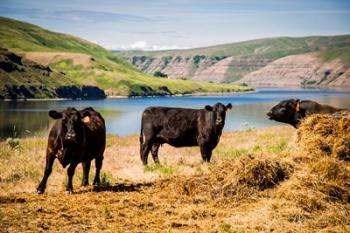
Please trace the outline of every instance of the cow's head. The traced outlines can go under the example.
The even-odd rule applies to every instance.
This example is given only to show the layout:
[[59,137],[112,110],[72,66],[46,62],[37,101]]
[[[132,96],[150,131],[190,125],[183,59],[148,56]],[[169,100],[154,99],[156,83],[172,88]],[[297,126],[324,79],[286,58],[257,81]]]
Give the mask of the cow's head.
[[65,142],[72,143],[78,143],[78,139],[79,133],[80,133],[84,130],[83,127],[84,122],[88,122],[89,120],[89,112],[84,113],[84,115],[81,115],[79,111],[74,108],[67,108],[67,109],[61,112],[60,112],[53,110],[49,111],[49,116],[54,119],[58,120],[59,118],[61,121],[61,131],[63,135],[63,139]]
[[280,122],[287,123],[293,125],[295,128],[299,124],[300,118],[302,115],[302,110],[300,106],[300,100],[298,99],[288,99],[290,100],[286,100],[282,101],[273,107],[267,114],[270,120],[274,120]]
[[216,103],[216,104],[212,106],[206,105],[205,108],[208,111],[210,111],[214,113],[214,117],[215,125],[223,127],[225,123],[226,113],[226,112],[231,110],[232,108],[232,104],[230,104],[230,103],[225,106],[224,104],[220,103]]

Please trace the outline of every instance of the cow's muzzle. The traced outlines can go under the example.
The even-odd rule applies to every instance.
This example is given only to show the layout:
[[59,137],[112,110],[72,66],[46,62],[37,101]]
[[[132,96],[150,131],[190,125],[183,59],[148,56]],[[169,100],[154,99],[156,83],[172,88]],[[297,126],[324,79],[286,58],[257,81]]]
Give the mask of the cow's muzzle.
[[222,126],[223,124],[223,123],[222,119],[217,119],[216,122],[217,127],[218,126]]
[[74,133],[67,133],[65,137],[65,140],[68,142],[76,142],[76,134]]
[[269,111],[266,115],[270,118],[268,119],[273,119],[273,115],[272,111]]

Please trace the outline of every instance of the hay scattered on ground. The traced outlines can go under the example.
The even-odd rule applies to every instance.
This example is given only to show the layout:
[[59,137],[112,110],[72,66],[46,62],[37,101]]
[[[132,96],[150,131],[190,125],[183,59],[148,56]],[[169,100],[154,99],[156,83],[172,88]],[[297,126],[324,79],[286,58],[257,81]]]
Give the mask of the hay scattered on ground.
[[[340,148],[347,148],[346,138],[341,136],[350,129],[348,118],[337,119],[315,116],[317,118],[309,118],[298,132],[298,141],[301,148],[293,142],[293,130],[289,135],[283,150],[270,150],[271,146],[276,144],[279,135],[260,134],[261,130],[231,134],[224,134],[222,142],[226,147],[220,149],[221,157],[217,154],[212,164],[191,163],[191,168],[200,172],[174,174],[155,178],[148,182],[127,181],[120,179],[116,182],[109,182],[97,189],[77,189],[77,193],[71,196],[51,191],[42,196],[19,192],[4,196],[0,195],[0,228],[10,232],[38,231],[71,232],[168,232],[350,232],[350,164],[339,155]],[[245,152],[238,157],[230,142],[243,137],[253,142]],[[106,150],[111,153],[117,149],[124,152],[136,146],[120,139]],[[330,152],[312,141],[319,140],[326,143]],[[180,152],[176,149],[168,148],[167,153]],[[184,150],[180,156],[188,156],[189,150]],[[315,146],[314,150],[310,147],[304,148],[304,143]],[[10,188],[14,186],[4,182],[3,187]],[[148,170],[140,175],[144,175],[153,172]],[[3,154],[3,160],[11,155]],[[130,137],[129,141],[134,143],[135,139]],[[123,163],[119,166],[130,166]],[[112,164],[106,163],[106,168]],[[334,134],[339,138],[333,139]]]

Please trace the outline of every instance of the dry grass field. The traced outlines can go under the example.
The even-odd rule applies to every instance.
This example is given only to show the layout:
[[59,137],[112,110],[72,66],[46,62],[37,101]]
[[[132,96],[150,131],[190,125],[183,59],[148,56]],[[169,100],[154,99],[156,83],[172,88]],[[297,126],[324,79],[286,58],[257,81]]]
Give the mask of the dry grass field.
[[[179,149],[164,145],[160,148],[159,158],[162,166],[155,166],[150,155],[150,165],[143,168],[138,154],[139,145],[137,136],[122,137],[108,136],[102,175],[102,185],[97,188],[91,186],[84,188],[80,187],[82,172],[81,165],[76,171],[74,178],[75,194],[65,195],[64,188],[67,173],[56,160],[53,172],[49,179],[45,195],[36,195],[34,191],[43,173],[46,138],[35,138],[21,139],[18,146],[13,148],[3,142],[0,143],[0,232],[350,232],[350,167],[348,162],[338,159],[335,154],[312,153],[304,144],[314,131],[310,124],[302,128],[299,132],[288,126],[228,133],[223,134],[219,145],[214,151],[211,164],[202,164],[198,148],[185,148]],[[92,166],[90,178],[91,183],[95,167]]]

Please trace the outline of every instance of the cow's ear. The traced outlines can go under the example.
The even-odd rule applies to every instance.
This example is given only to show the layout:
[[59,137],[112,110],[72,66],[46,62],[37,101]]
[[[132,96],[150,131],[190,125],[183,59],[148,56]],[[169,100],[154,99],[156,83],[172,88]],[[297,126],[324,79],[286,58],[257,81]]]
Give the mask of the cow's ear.
[[226,112],[229,112],[232,108],[232,104],[230,103],[226,105]]
[[206,105],[205,108],[206,110],[211,111],[213,110],[213,107],[209,105]]
[[296,99],[296,104],[295,108],[296,112],[300,112],[300,99]]
[[83,123],[89,123],[90,121],[90,113],[87,111],[86,111],[82,114],[82,118],[81,118]]
[[49,116],[54,119],[59,119],[63,117],[62,113],[60,112],[54,111],[56,110],[53,110],[49,111]]

